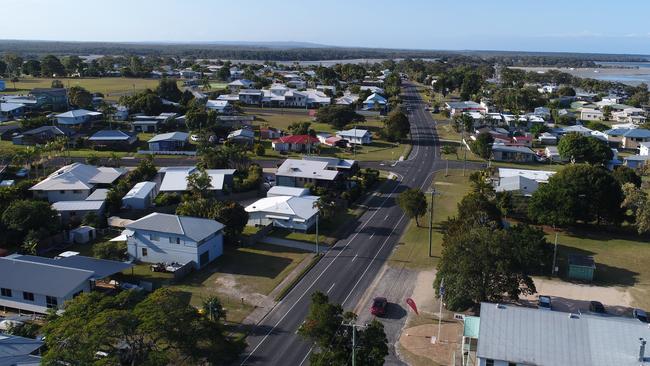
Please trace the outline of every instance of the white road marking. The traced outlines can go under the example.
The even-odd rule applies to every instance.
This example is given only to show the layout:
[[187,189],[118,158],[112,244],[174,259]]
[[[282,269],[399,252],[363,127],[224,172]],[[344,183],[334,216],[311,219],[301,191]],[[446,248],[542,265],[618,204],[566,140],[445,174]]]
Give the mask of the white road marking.
[[357,258],[358,254],[355,254],[355,255],[351,261],[352,262],[354,262]]
[[326,293],[329,294],[329,293],[335,285],[335,283],[332,283],[332,284],[329,289],[328,289]]
[[300,363],[299,366],[302,366],[304,362],[305,362],[312,351],[313,350],[313,346],[312,346],[307,353],[303,359]]
[[373,237],[375,233],[373,232],[369,238],[369,239],[373,239],[371,238]]
[[384,220],[388,219],[389,215],[386,215],[385,219]]

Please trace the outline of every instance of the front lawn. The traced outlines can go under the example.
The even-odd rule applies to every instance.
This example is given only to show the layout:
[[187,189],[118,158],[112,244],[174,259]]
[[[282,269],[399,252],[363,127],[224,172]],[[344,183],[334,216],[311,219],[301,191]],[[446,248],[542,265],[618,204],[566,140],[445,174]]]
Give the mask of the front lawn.
[[[115,77],[106,77],[102,78],[55,78],[61,81],[66,88],[74,86],[80,86],[92,93],[98,92],[103,94],[106,99],[116,101],[122,96],[127,95],[131,95],[134,91],[139,92],[148,88],[153,90],[159,85],[159,80],[155,79]],[[25,94],[35,88],[49,88],[54,79],[46,78],[22,77],[15,85],[14,90],[14,83],[7,81],[6,84],[7,89],[2,93],[11,94]],[[182,83],[179,82],[179,88]]]

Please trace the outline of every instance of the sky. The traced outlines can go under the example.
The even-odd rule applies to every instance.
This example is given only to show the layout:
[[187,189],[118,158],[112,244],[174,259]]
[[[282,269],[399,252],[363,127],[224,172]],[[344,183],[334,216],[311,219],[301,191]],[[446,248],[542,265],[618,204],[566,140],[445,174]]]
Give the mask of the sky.
[[0,39],[129,42],[181,42],[239,41],[258,42],[297,41],[339,46],[449,50],[489,50],[650,54],[650,29],[647,18],[650,13],[650,1],[642,0],[605,1],[601,0],[455,0],[309,0],[238,1],[234,0],[64,0],[0,0],[0,13],[5,14],[0,22]]

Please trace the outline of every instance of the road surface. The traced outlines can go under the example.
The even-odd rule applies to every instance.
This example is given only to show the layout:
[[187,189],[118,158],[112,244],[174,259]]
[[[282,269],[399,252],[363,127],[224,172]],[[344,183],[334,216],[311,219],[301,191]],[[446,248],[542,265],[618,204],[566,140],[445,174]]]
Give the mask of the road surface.
[[432,115],[424,109],[424,105],[414,86],[406,84],[403,90],[403,99],[413,108],[409,116],[413,148],[408,158],[390,169],[398,176],[397,180],[385,184],[380,192],[370,201],[368,210],[357,221],[348,237],[338,241],[319,262],[260,323],[247,339],[249,346],[240,361],[241,365],[307,365],[311,346],[295,333],[308,312],[311,294],[316,291],[327,293],[331,302],[342,304],[345,310],[353,310],[388,258],[409,221],[397,205],[395,199],[400,192],[410,187],[426,190],[430,184],[433,171],[444,168],[444,163],[437,161],[439,153]]

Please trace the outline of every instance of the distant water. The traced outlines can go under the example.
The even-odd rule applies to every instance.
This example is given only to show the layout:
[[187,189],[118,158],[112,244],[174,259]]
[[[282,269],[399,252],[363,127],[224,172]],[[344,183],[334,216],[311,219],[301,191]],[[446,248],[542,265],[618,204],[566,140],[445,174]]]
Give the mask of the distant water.
[[595,62],[596,64],[601,65],[607,67],[611,67],[632,68],[650,68],[650,61],[648,62]]
[[588,72],[580,72],[580,76],[592,78],[599,80],[617,82],[635,86],[644,83],[650,85],[650,62],[596,62],[596,63],[605,67],[606,68],[595,70],[599,72],[592,71]]

